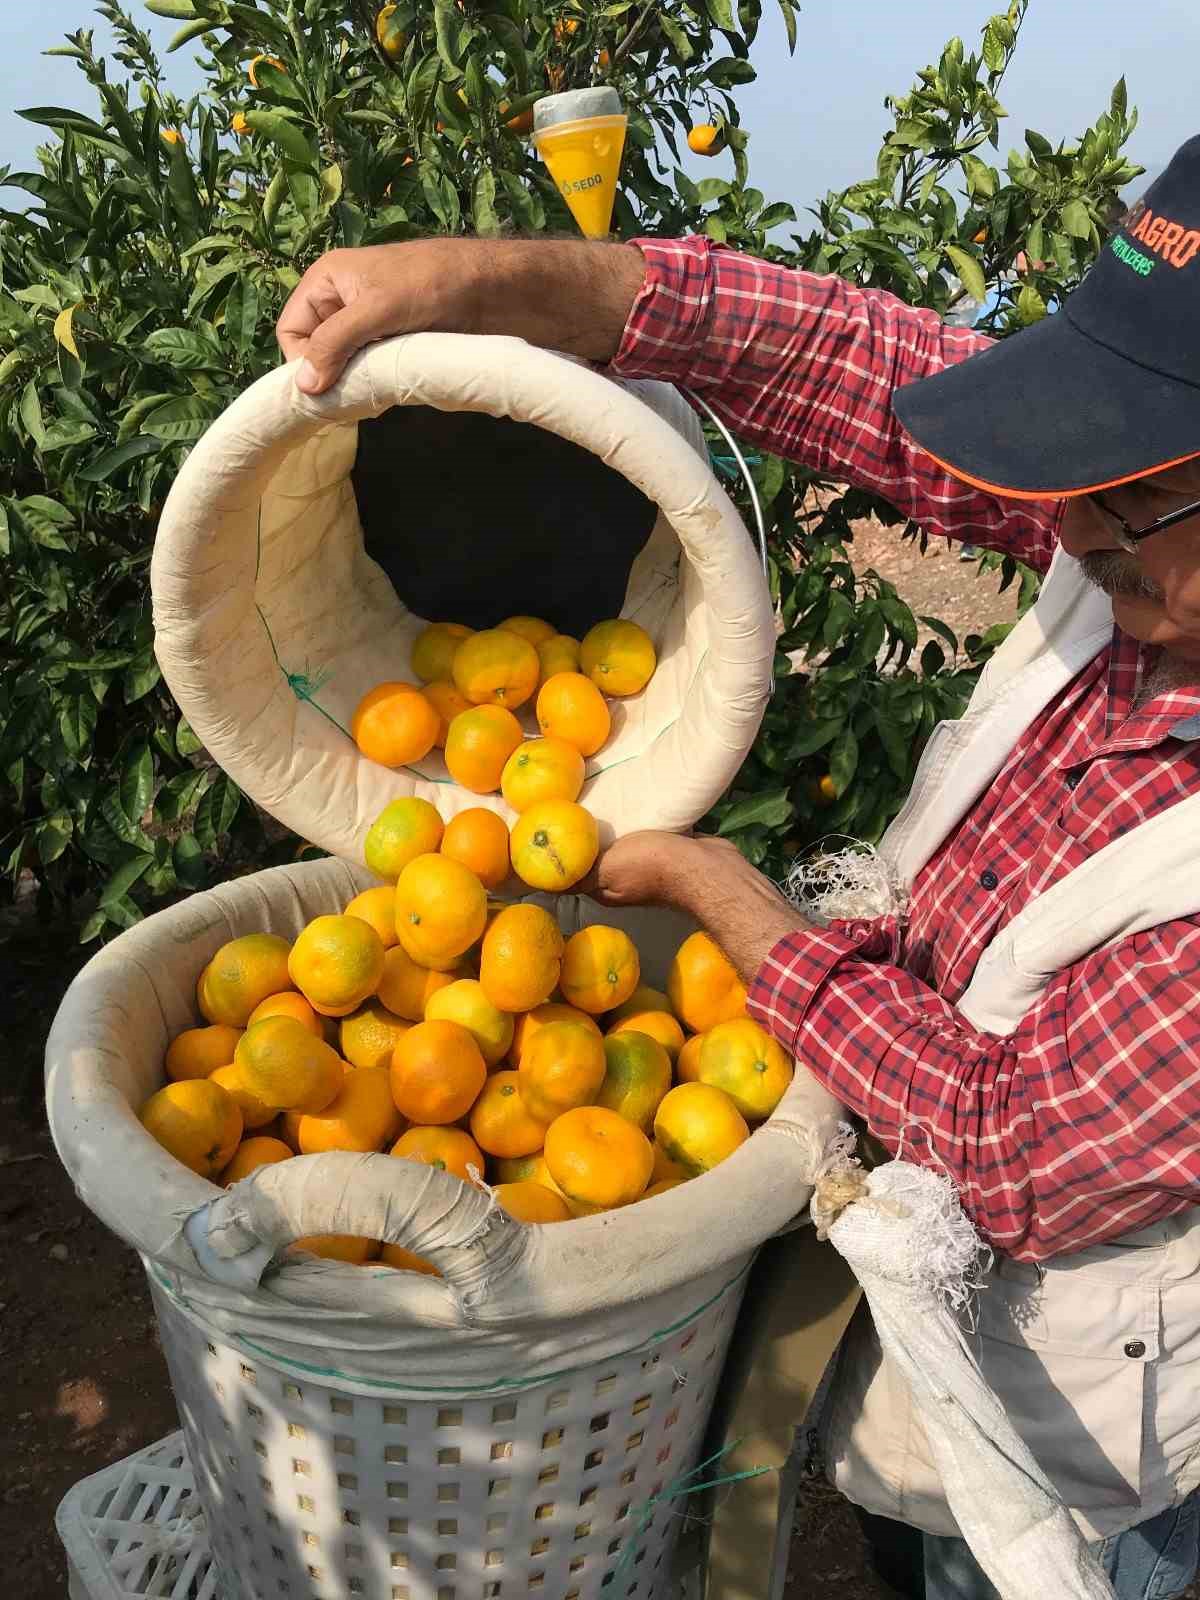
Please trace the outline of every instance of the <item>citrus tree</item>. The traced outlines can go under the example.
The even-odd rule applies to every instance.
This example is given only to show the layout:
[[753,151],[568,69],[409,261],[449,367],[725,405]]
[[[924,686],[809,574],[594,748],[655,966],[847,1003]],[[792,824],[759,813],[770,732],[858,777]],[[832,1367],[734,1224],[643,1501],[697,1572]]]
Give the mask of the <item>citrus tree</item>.
[[[74,32],[50,53],[73,57],[92,92],[89,111],[44,105],[20,113],[48,130],[37,171],[0,173],[29,197],[26,210],[0,212],[0,539],[7,577],[0,605],[0,861],[9,882],[32,869],[48,902],[78,906],[85,940],[131,924],[159,899],[205,883],[222,862],[258,863],[294,845],[265,839],[257,813],[209,762],[161,683],[153,657],[146,573],[157,515],[185,453],[236,394],[276,363],[273,322],[304,268],[326,249],[443,233],[568,230],[569,214],[527,140],[534,102],[545,91],[611,81],[630,112],[629,138],[614,223],[619,234],[704,232],[713,239],[851,278],[944,310],[960,295],[997,296],[988,321],[999,334],[1045,313],[1078,279],[1095,250],[1116,190],[1136,172],[1120,153],[1132,126],[1120,84],[1108,112],[1076,143],[1054,145],[1031,131],[1004,168],[988,164],[1002,113],[996,93],[1019,32],[1023,0],[988,23],[979,53],[954,40],[908,96],[894,101],[874,177],[818,204],[811,231],[777,242],[794,209],[753,189],[734,91],[750,79],[759,0],[552,0],[398,0],[150,0],[148,9],[180,23],[170,48],[198,51],[204,86],[186,101],[175,94],[152,41],[130,13],[112,0],[96,7],[116,31],[118,73],[96,55],[89,30]],[[769,867],[831,826],[874,837],[901,800],[932,721],[960,708],[986,640],[927,647],[915,664],[916,619],[892,586],[876,575],[856,576],[845,550],[852,518],[887,509],[768,457],[753,467],[769,521],[772,579],[783,623],[778,687],[761,736],[734,789],[708,821]],[[701,154],[729,150],[728,175],[693,183],[677,165],[685,138]],[[794,45],[794,0],[779,0]]]

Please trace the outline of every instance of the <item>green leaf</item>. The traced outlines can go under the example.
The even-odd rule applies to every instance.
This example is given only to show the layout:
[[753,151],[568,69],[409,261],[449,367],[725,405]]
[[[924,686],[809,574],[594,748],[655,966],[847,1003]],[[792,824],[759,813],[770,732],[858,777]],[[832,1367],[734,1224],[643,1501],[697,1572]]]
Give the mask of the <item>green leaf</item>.
[[260,133],[276,146],[286,158],[308,171],[315,172],[317,163],[315,150],[304,133],[297,124],[281,114],[255,108],[244,113],[249,127],[256,132]]
[[501,231],[501,223],[495,208],[496,192],[496,179],[490,168],[484,168],[479,172],[474,185],[472,199],[472,214],[476,232],[485,236],[497,234]]
[[103,482],[128,463],[159,451],[162,447],[162,441],[153,437],[139,436],[103,452],[75,473],[76,480],[83,482]]
[[986,284],[982,268],[977,258],[966,250],[954,245],[946,245],[945,250],[953,266],[955,273],[968,295],[977,302],[983,302],[987,296]]
[[735,57],[727,57],[714,62],[707,70],[705,76],[708,81],[721,88],[730,88],[736,85],[749,83],[756,79],[757,73],[749,62]]
[[1047,307],[1042,297],[1032,285],[1026,284],[1021,289],[1016,299],[1016,309],[1022,325],[1028,325],[1038,321],[1047,315]]
[[223,773],[219,773],[211,786],[202,797],[197,808],[194,828],[195,836],[203,849],[214,849],[219,841],[227,832],[236,816],[241,804],[241,794],[234,782]]
[[152,753],[147,742],[138,740],[130,749],[125,759],[119,782],[118,793],[122,810],[131,824],[139,825],[149,805],[153,790],[154,768]]
[[59,729],[69,754],[77,758],[90,759],[92,740],[98,719],[98,708],[93,696],[88,693],[71,696],[63,704],[59,714]]
[[984,61],[992,75],[1004,71],[1006,56],[1005,46],[993,22],[989,23],[984,30],[982,49]]
[[74,822],[66,810],[59,810],[44,819],[38,826],[35,833],[39,858],[44,865],[48,865],[59,859],[66,849],[74,832]]
[[146,9],[155,15],[173,20],[188,20],[197,17],[193,0],[145,0]]
[[155,813],[157,818],[168,824],[177,822],[191,810],[200,791],[208,781],[208,774],[201,771],[190,771],[176,775],[162,786],[155,799]]
[[797,26],[795,8],[791,0],[779,0],[780,9],[782,13],[788,38],[789,54],[794,55],[797,42]]
[[224,364],[223,353],[206,338],[184,327],[164,327],[150,334],[143,347],[150,358],[162,365],[182,370],[220,369]]
[[830,744],[844,727],[844,717],[816,718],[798,729],[789,742],[787,748],[787,759],[792,762],[797,762]]
[[795,809],[785,786],[756,794],[734,804],[723,818],[718,829],[720,836],[725,837],[742,828],[756,824],[771,828],[782,827],[791,820]]
[[202,16],[187,24],[175,34],[167,46],[167,53],[172,53],[181,48],[193,39],[218,27],[218,23],[211,18]]
[[45,444],[46,430],[37,389],[32,379],[26,386],[20,403],[19,412],[21,420],[35,445],[40,448]]
[[206,877],[206,872],[202,848],[194,835],[189,833],[181,836],[174,844],[172,855],[172,862],[176,876],[181,884],[189,888],[196,889],[202,887]]
[[193,443],[203,435],[213,418],[213,410],[208,402],[197,396],[173,399],[155,409],[142,422],[142,431],[167,442]]
[[185,758],[203,751],[203,746],[185,719],[180,717],[176,732],[175,745],[179,755]]
[[1062,207],[1061,216],[1062,225],[1068,234],[1075,238],[1089,240],[1092,235],[1093,224],[1087,208],[1080,199],[1072,199]]
[[829,757],[829,774],[839,799],[845,792],[856,774],[859,758],[859,745],[853,728],[847,725],[831,747]]
[[100,906],[111,911],[115,904],[123,899],[129,891],[154,863],[154,855],[146,853],[140,853],[129,859],[115,871],[103,888],[100,895]]

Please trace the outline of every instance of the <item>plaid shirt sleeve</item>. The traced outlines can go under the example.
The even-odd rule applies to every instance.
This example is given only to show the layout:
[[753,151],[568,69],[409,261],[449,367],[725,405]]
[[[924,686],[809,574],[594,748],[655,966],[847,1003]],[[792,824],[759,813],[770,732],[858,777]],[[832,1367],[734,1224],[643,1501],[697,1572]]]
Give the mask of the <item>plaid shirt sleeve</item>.
[[947,473],[906,434],[891,410],[892,391],[985,349],[990,341],[970,330],[946,326],[934,312],[913,309],[887,293],[857,289],[840,278],[787,269],[693,237],[682,241],[637,240],[647,265],[643,284],[612,369],[624,376],[662,379],[702,393],[736,434],[772,452],[879,495],[928,531],[1012,554],[1043,571],[1053,554],[1061,502],[1002,500],[972,488]]
[[844,1104],[861,1115],[887,1149],[943,1171],[955,1184],[979,1232],[990,1244],[1020,1259],[1037,1261],[1115,1239],[1192,1206],[1200,1193],[1200,1058],[1197,1054],[1195,997],[1200,983],[1200,922],[1182,919],[1121,940],[1054,976],[1041,999],[1013,1034],[1005,1038],[976,1029],[935,991],[897,965],[897,933],[884,924],[845,924],[787,935],[771,952],[751,987],[749,1011]]

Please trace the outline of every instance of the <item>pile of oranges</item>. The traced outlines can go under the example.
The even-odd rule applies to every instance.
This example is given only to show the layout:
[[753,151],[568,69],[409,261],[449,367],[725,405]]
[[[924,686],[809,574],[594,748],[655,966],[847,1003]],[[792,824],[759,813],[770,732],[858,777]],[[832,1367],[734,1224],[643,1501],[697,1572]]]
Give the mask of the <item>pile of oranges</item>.
[[[539,905],[491,901],[487,887],[507,876],[508,830],[491,811],[464,812],[444,828],[434,807],[413,798],[389,806],[378,849],[389,853],[391,881],[361,892],[338,914],[318,916],[291,942],[268,931],[246,935],[221,946],[197,979],[200,1023],[177,1035],[165,1054],[166,1083],[142,1107],[141,1122],[169,1153],[199,1175],[229,1185],[265,1164],[329,1150],[382,1151],[491,1186],[500,1205],[519,1222],[550,1223],[626,1206],[695,1177],[726,1159],[773,1110],[792,1079],[792,1062],[746,1014],[746,992],[731,963],[705,933],[692,934],[674,955],[664,993],[643,985],[639,952],[625,931],[597,922],[565,940],[556,919]],[[431,1272],[436,1269],[400,1247],[361,1238],[322,1236],[296,1242],[319,1256]]]

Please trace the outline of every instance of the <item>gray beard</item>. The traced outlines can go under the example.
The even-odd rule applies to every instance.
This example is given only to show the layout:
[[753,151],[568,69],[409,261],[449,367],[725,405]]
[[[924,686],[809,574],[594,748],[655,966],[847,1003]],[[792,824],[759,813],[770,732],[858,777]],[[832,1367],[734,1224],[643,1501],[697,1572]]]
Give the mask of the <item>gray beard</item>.
[[1121,550],[1101,550],[1087,553],[1078,559],[1086,580],[1109,596],[1162,602],[1164,598],[1162,589],[1138,567],[1135,557]]

